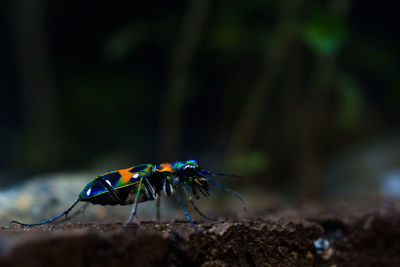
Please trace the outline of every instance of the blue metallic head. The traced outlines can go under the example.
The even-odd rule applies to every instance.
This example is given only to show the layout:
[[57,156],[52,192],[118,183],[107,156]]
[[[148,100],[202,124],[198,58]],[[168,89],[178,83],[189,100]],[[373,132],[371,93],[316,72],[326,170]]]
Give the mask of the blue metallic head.
[[193,159],[191,159],[184,162],[182,161],[177,161],[173,163],[173,167],[175,171],[179,176],[187,178],[191,178],[198,175],[198,174],[200,170],[199,165],[197,161]]

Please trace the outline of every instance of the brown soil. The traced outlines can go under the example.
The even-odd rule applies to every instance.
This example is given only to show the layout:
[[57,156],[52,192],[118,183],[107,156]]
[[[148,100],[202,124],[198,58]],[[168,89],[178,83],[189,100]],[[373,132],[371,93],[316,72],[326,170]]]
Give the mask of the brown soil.
[[171,224],[164,223],[144,222],[126,227],[121,224],[91,224],[71,223],[49,224],[35,227],[13,226],[0,228],[0,266],[182,266],[186,265],[197,266],[400,266],[400,219],[399,204],[361,205],[325,206],[303,209],[283,209],[268,212],[268,216],[258,216],[258,219],[239,220],[232,219],[215,223],[197,222],[198,227],[204,232],[198,233],[185,221],[177,221]]

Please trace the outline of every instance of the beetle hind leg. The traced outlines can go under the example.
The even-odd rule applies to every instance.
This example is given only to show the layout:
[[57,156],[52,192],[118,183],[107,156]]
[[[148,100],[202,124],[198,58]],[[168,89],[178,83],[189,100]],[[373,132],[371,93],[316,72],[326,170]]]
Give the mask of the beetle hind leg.
[[69,220],[74,217],[80,214],[85,212],[86,208],[88,207],[90,203],[88,202],[86,202],[83,206],[78,209],[77,211],[67,218],[67,214],[65,214],[66,218],[66,220]]
[[10,224],[14,223],[17,224],[25,226],[35,226],[44,224],[52,222],[56,220],[65,215],[66,216],[76,205],[81,199],[79,198],[66,210],[62,213],[56,216],[44,221],[38,223],[34,223],[30,224],[24,223],[17,221],[14,220],[9,223]]

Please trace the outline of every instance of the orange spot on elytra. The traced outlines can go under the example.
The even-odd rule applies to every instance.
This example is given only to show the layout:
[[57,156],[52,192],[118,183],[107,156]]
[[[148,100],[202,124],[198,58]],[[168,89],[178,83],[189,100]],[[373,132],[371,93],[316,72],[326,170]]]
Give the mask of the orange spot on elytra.
[[129,182],[133,175],[134,174],[128,171],[132,168],[127,168],[125,169],[120,170],[117,172],[119,172],[121,176],[120,181],[121,184],[125,184]]
[[174,171],[172,169],[172,164],[170,163],[162,163],[161,165],[160,163],[160,168],[162,169],[156,171],[160,172],[170,172]]

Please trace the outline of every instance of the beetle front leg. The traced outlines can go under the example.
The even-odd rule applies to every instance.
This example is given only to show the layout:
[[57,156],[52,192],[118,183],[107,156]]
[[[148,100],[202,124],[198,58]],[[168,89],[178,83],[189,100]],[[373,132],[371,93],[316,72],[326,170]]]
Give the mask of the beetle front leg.
[[185,208],[185,206],[182,199],[179,194],[177,189],[176,194],[176,195],[178,202],[182,209],[187,219],[192,226],[196,231],[197,232],[201,232],[195,225],[193,221],[191,219],[188,213]]
[[182,187],[183,191],[183,193],[188,201],[189,201],[196,212],[202,217],[208,220],[213,221],[214,221],[215,223],[216,219],[212,217],[210,217],[201,212],[195,204],[192,197],[191,198],[190,194],[185,187]]

